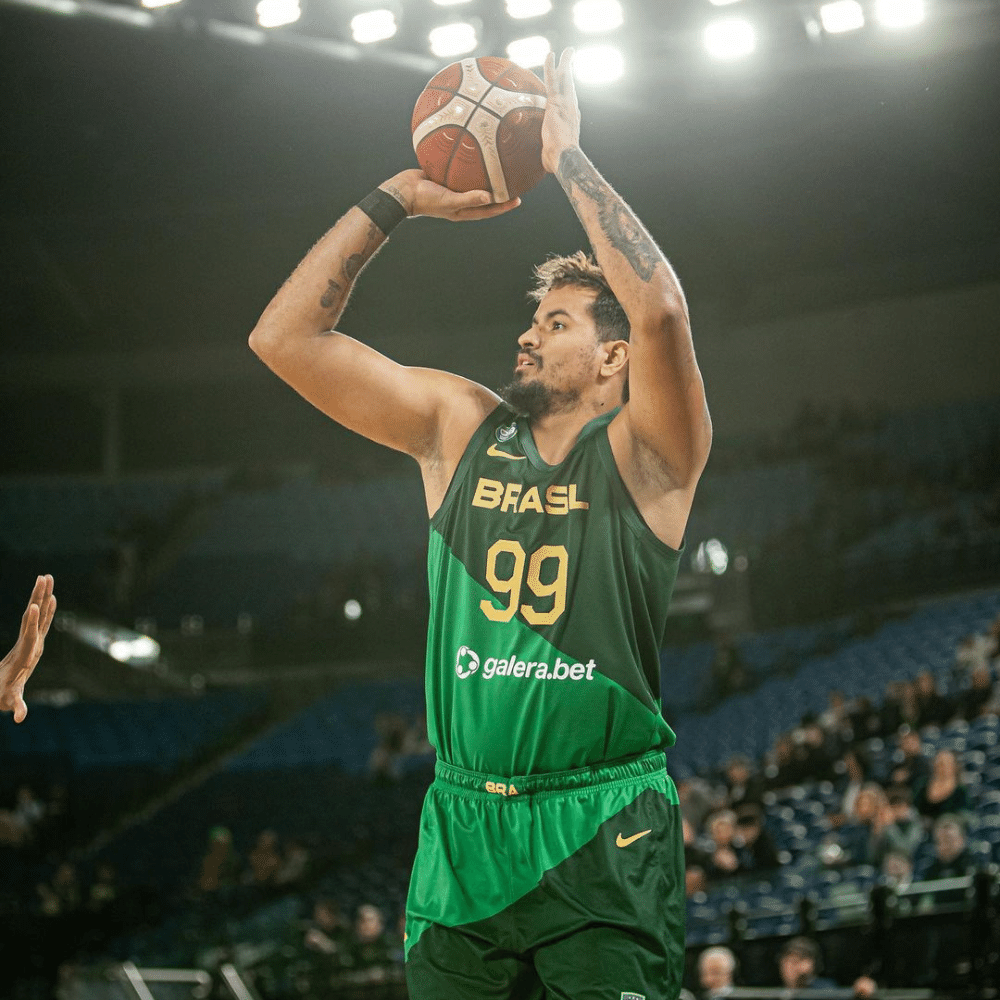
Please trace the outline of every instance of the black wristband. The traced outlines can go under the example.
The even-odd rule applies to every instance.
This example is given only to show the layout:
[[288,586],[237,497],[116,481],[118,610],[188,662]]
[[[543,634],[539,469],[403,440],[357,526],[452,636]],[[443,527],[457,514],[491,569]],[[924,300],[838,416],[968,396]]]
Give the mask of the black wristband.
[[358,204],[358,208],[365,213],[387,237],[395,227],[407,217],[407,212],[397,199],[379,188],[376,188]]

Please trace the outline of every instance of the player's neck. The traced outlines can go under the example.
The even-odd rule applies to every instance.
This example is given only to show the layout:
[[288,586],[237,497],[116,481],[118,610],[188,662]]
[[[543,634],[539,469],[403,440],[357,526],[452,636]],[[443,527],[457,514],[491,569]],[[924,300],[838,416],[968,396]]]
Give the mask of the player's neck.
[[553,465],[560,464],[569,453],[584,427],[593,419],[609,411],[608,407],[597,401],[579,404],[570,410],[561,411],[531,420],[532,436],[539,455],[546,464]]

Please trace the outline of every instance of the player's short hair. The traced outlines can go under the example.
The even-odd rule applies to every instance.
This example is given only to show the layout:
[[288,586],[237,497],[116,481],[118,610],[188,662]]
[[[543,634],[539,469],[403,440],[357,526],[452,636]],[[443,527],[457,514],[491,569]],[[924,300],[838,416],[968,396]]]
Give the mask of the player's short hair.
[[534,268],[535,286],[528,294],[529,299],[538,302],[550,291],[565,286],[576,286],[594,290],[597,294],[590,310],[596,326],[598,336],[602,342],[614,340],[629,340],[630,324],[625,312],[608,283],[600,266],[591,256],[582,251],[568,256],[553,256]]

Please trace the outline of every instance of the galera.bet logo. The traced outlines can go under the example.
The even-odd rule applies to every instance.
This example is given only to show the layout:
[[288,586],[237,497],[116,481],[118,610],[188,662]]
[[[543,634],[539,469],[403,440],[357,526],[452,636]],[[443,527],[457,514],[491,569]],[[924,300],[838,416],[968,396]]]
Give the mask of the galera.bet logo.
[[464,645],[458,648],[455,667],[457,675],[460,679],[464,679],[472,675],[479,669],[480,663],[480,659],[476,651]]

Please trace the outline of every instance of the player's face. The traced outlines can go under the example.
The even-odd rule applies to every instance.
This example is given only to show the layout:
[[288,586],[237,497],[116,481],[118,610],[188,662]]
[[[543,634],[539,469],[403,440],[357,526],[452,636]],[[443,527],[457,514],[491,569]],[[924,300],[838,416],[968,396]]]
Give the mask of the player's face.
[[596,297],[596,291],[574,286],[564,286],[549,292],[538,304],[529,327],[518,339],[518,349],[510,395],[529,394],[549,397],[550,403],[546,413],[574,404],[596,380],[602,364],[603,350],[590,309]]

